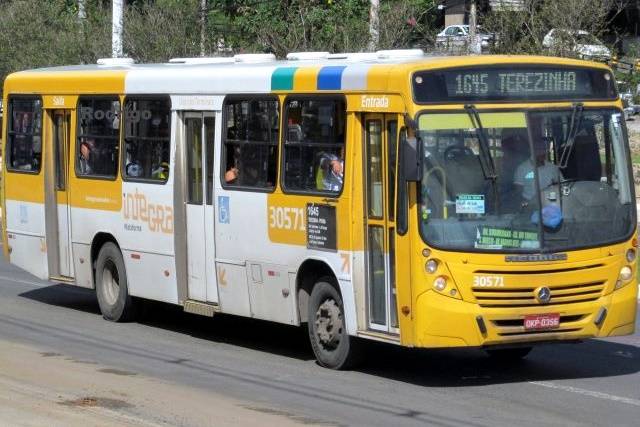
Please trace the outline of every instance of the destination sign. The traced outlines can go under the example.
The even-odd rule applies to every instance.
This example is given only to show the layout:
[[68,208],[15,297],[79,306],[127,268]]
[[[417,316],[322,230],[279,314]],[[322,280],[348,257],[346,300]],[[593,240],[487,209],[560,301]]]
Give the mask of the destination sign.
[[413,75],[414,98],[417,103],[487,101],[550,100],[570,100],[615,99],[617,95],[611,73],[606,70],[571,67],[516,66],[512,67],[468,68],[418,72]]

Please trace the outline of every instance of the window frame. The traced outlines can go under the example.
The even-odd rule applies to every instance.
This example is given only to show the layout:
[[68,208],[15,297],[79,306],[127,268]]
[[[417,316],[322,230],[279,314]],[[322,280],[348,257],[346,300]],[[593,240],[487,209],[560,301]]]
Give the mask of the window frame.
[[[220,181],[222,188],[226,190],[262,193],[274,193],[277,187],[280,174],[280,164],[279,160],[280,154],[280,143],[282,132],[282,104],[278,95],[264,94],[235,94],[226,96],[223,102],[221,120],[221,137],[220,170]],[[255,145],[270,146],[276,146],[276,154],[274,159],[276,168],[276,174],[273,186],[269,187],[263,187],[240,185],[235,185],[226,183],[225,178],[227,159],[227,123],[228,115],[226,107],[231,102],[241,100],[239,101],[256,100],[277,101],[277,110],[279,115],[278,122],[278,131],[279,135],[276,136],[275,144],[265,143],[259,143]]]
[[[4,166],[8,172],[32,175],[36,176],[40,174],[43,169],[42,165],[44,157],[43,148],[44,150],[43,131],[45,110],[42,95],[18,94],[10,94],[7,99],[7,103],[8,105],[4,114],[8,114],[6,122],[6,129],[3,133],[4,141],[4,149],[2,154],[4,155]],[[40,101],[41,116],[40,119],[40,133],[41,143],[40,162],[39,169],[36,171],[17,169],[10,165],[10,157],[8,154],[12,145],[9,138],[11,126],[9,125],[13,125],[13,110],[12,101],[17,99],[20,100],[25,100]]]
[[285,184],[285,180],[286,168],[283,167],[285,163],[285,154],[287,143],[286,139],[289,132],[281,131],[281,142],[282,148],[280,158],[281,171],[279,180],[280,188],[284,194],[321,196],[327,198],[337,199],[341,196],[346,185],[347,157],[348,121],[348,117],[347,100],[345,95],[340,93],[330,94],[308,94],[291,94],[286,96],[284,100],[282,109],[283,123],[288,123],[289,112],[287,106],[290,100],[304,101],[307,100],[325,100],[342,101],[344,104],[344,140],[342,145],[344,150],[343,169],[343,184],[339,192],[335,192],[328,190],[299,190],[287,188]]
[[[201,193],[201,198],[199,202],[193,201],[191,191],[193,187],[191,185],[191,169],[189,165],[190,161],[190,151],[188,148],[189,139],[187,137],[188,133],[187,132],[188,129],[187,120],[200,120],[198,132],[201,138],[200,145],[200,161],[199,163],[202,171],[203,161],[203,150],[205,143],[205,141],[202,134],[204,129],[204,111],[188,111],[184,110],[181,115],[181,126],[182,130],[181,134],[184,143],[183,147],[184,153],[184,171],[183,180],[185,185],[184,194],[185,205],[198,206],[205,206],[206,192]],[[200,184],[201,190],[205,185],[205,177],[203,173]]]
[[[174,166],[171,161],[171,157],[173,129],[173,122],[174,110],[170,95],[166,94],[130,94],[125,96],[121,106],[122,115],[120,135],[121,147],[120,160],[120,164],[124,165],[126,153],[125,117],[125,107],[128,100],[132,98],[138,100],[153,100],[164,99],[169,101],[169,133],[168,137],[169,151],[169,172],[166,179],[163,180],[148,178],[131,177],[126,174],[126,167],[120,167],[120,175],[123,182],[131,182],[161,185],[166,185],[172,175]],[[140,137],[133,137],[134,139]]]
[[[76,126],[76,131],[74,141],[74,168],[75,178],[82,179],[109,181],[117,181],[120,167],[120,155],[116,156],[116,168],[113,176],[109,175],[91,174],[79,174],[79,152],[80,148],[79,139],[85,135],[80,134],[80,121],[79,119],[80,109],[79,105],[83,99],[90,99],[113,100],[115,97],[121,105],[119,111],[121,120],[117,140],[116,148],[120,153],[122,150],[122,124],[123,108],[122,97],[118,94],[100,94],[96,95],[87,94],[83,95],[79,95],[77,99],[75,112]],[[111,138],[113,137],[102,137],[100,138]]]

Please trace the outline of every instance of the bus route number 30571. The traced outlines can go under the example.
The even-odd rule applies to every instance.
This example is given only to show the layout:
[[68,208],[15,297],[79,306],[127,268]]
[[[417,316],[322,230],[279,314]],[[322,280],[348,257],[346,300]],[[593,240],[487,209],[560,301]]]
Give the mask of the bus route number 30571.
[[504,278],[501,276],[495,276],[475,275],[473,281],[473,287],[504,287]]
[[298,231],[305,231],[305,223],[304,208],[275,206],[269,206],[269,227],[273,229],[273,228]]

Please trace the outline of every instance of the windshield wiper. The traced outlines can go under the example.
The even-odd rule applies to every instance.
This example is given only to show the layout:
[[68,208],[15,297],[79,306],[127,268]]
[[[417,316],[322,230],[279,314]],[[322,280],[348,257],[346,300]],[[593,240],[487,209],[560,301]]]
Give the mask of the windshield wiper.
[[564,143],[564,147],[560,157],[559,168],[564,169],[567,167],[568,161],[572,152],[576,135],[580,125],[584,108],[582,103],[574,103],[573,106],[570,124],[568,132],[567,137]]
[[464,107],[470,119],[472,125],[475,130],[479,143],[479,158],[481,167],[485,180],[490,180],[492,184],[496,213],[499,211],[499,195],[497,183],[497,175],[495,165],[490,150],[489,142],[484,128],[483,128],[480,116],[475,106],[471,104],[468,104]]
[[478,139],[479,143],[479,157],[484,177],[491,180],[495,181],[497,178],[495,167],[490,151],[488,139],[485,131],[482,125],[480,117],[478,112],[474,105],[470,104],[464,106],[469,117]]

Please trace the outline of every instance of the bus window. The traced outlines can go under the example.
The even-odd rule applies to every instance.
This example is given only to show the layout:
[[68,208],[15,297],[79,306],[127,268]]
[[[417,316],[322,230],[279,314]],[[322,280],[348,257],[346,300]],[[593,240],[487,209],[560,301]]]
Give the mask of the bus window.
[[213,204],[213,179],[214,151],[215,129],[215,118],[210,116],[204,116],[205,134],[205,138],[204,142],[206,145],[206,166],[207,174],[206,197],[206,202],[209,206]]
[[9,101],[8,145],[6,150],[7,162],[7,169],[11,171],[28,172],[36,173],[40,172],[42,150],[41,137],[41,100],[33,98],[17,98]]
[[123,177],[127,180],[141,180],[162,183],[167,181],[169,173],[170,151],[170,135],[171,103],[169,97],[127,97],[125,104],[125,113],[124,117],[125,137],[124,164]]
[[76,176],[93,176],[109,178],[115,178],[118,167],[118,154],[120,119],[120,104],[118,97],[81,97],[78,104],[78,132],[76,148]]
[[224,164],[222,184],[226,187],[231,186],[255,188],[268,190],[274,188],[277,174],[277,145],[279,126],[279,105],[277,100],[269,98],[233,98],[226,101],[224,109],[225,119],[223,154]]
[[341,100],[323,98],[309,99],[289,98],[286,107],[287,128],[284,152],[284,189],[295,191],[340,193],[343,183],[345,128],[345,102]]

